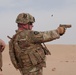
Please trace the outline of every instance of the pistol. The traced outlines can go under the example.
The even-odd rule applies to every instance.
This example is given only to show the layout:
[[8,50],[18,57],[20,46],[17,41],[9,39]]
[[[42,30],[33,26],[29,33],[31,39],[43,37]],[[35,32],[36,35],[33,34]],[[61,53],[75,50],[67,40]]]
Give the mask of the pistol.
[[71,28],[72,27],[71,24],[61,24],[58,26],[66,28]]

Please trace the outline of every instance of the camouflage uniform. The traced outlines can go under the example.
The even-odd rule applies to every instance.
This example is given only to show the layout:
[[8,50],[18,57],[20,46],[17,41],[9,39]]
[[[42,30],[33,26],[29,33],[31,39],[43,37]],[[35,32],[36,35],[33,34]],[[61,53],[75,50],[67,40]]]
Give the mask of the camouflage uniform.
[[[21,74],[24,75],[42,75],[43,66],[44,67],[46,67],[46,63],[45,61],[46,55],[50,55],[50,53],[48,49],[44,46],[43,47],[42,43],[51,41],[59,38],[60,36],[57,31],[58,30],[47,31],[41,32],[29,30],[24,30],[20,31],[18,30],[14,36],[13,34],[13,36],[9,42],[9,52],[11,60],[15,68],[20,70]],[[19,21],[19,19],[16,20]]]
[[[9,46],[10,44],[9,49],[10,55],[12,59],[13,63],[15,67],[20,69],[20,70],[23,74],[21,75],[27,75],[28,72],[33,73],[33,70],[32,69],[36,68],[35,71],[39,70],[38,71],[40,72],[42,68],[42,67],[46,67],[45,59],[46,51],[45,52],[46,49],[40,44],[42,43],[54,40],[60,37],[60,36],[57,32],[56,30],[43,32],[33,31],[29,30],[25,30],[23,31],[19,31],[15,34],[17,35],[14,35],[12,39],[11,39],[9,43],[10,43]],[[43,75],[41,74],[36,74],[39,75]],[[47,55],[49,53],[48,51]],[[29,74],[32,75],[34,74]],[[34,75],[36,75],[35,73]]]
[[0,69],[2,72],[2,53],[5,47],[5,45],[4,41],[0,39]]

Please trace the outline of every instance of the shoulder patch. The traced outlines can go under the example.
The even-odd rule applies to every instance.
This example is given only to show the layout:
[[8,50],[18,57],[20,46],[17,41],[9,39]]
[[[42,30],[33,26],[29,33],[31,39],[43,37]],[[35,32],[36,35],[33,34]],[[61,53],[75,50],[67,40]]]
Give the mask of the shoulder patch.
[[38,31],[34,31],[35,36],[36,35],[40,33]]

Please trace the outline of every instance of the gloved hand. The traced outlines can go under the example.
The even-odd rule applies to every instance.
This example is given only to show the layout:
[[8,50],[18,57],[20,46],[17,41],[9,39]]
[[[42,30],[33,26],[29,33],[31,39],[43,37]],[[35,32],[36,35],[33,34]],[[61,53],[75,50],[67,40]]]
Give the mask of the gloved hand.
[[60,25],[57,29],[57,31],[60,35],[61,36],[64,34],[66,29],[64,27],[60,27]]

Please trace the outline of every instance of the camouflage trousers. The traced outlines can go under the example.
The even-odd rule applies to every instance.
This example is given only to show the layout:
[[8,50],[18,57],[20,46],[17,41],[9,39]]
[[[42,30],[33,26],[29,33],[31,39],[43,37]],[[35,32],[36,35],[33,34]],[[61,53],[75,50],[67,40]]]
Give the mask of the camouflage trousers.
[[19,69],[21,73],[21,75],[42,75],[43,71],[43,69],[41,68],[39,69],[33,69],[30,71],[26,72],[26,70],[24,69]]

